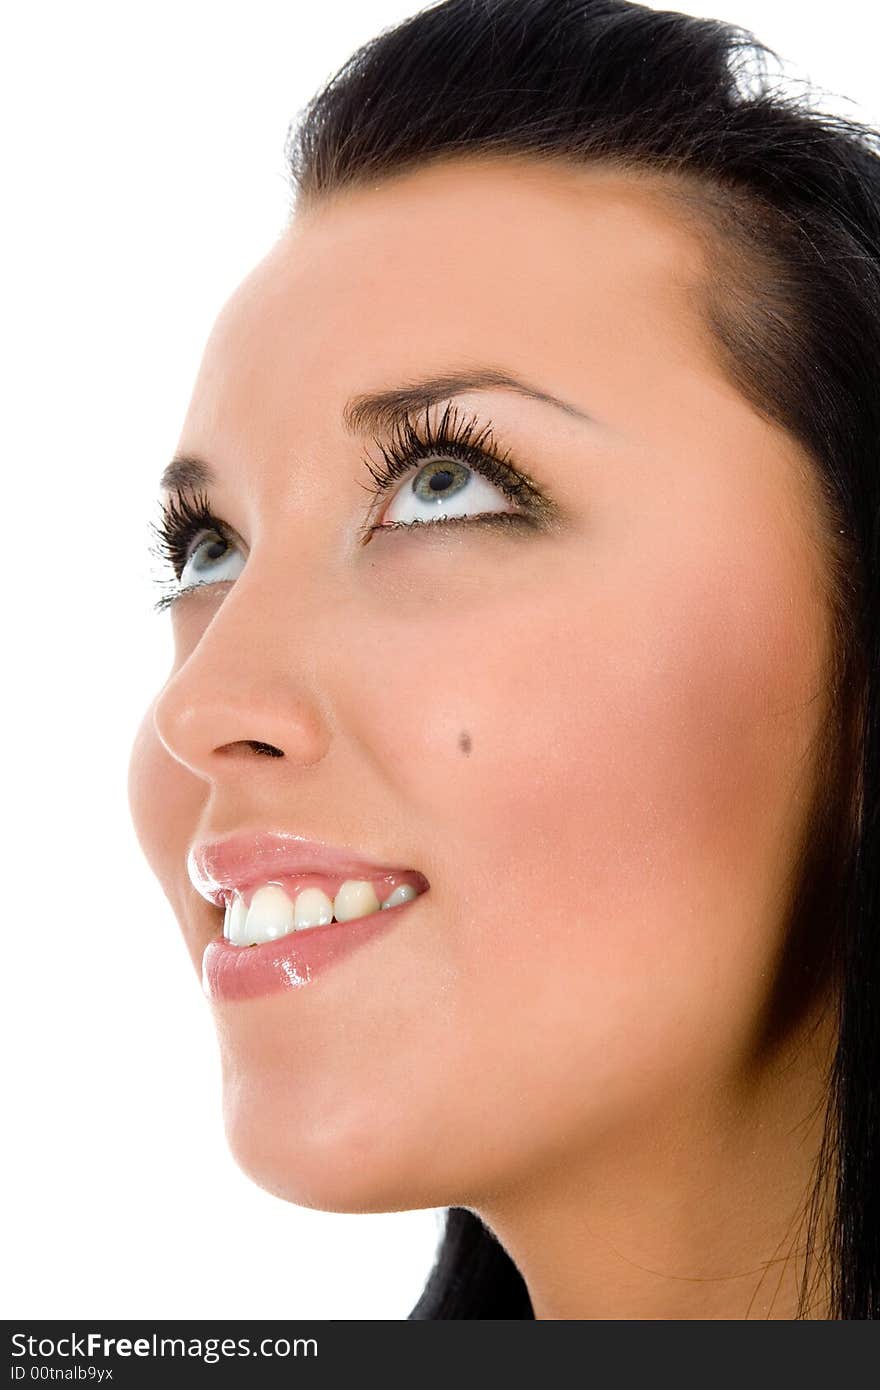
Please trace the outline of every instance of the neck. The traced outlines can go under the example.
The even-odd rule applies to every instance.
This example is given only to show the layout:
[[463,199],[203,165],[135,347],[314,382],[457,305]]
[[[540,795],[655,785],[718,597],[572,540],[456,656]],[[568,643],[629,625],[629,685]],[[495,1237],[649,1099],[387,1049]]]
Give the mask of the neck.
[[[808,1211],[825,1112],[826,1049],[812,1036],[759,1074],[668,1096],[624,1132],[619,1128],[583,1146],[576,1162],[545,1161],[541,1170],[473,1207],[499,1239],[525,1279],[537,1319],[784,1319],[829,1317],[827,1284],[810,1288],[802,1312],[798,1308],[805,1266]],[[829,1208],[823,1201],[814,1271],[821,1270],[821,1243]]]

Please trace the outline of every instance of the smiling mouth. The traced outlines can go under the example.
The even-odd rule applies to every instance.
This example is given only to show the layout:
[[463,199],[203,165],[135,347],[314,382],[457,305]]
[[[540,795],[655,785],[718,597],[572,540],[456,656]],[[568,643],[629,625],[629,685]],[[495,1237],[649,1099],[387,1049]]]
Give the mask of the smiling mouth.
[[380,875],[376,878],[334,878],[328,875],[308,874],[277,875],[270,880],[244,889],[229,890],[223,894],[225,909],[222,936],[230,945],[241,947],[257,945],[332,924],[361,922],[381,911],[401,906],[428,890],[427,880],[416,871]]

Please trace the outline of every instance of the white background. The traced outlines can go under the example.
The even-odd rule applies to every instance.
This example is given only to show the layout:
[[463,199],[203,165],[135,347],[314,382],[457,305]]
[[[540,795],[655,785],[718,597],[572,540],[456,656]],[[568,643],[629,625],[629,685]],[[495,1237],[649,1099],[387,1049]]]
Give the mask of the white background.
[[[209,1012],[167,902],[143,860],[128,819],[125,773],[134,730],[170,665],[170,619],[152,612],[146,522],[155,512],[158,475],[174,451],[205,338],[221,303],[277,236],[287,210],[282,144],[289,120],[356,46],[419,8],[392,0],[103,3],[82,1],[7,7],[0,61],[2,136],[2,419],[5,678],[3,759],[6,809],[2,970],[5,1084],[3,1317],[29,1318],[406,1318],[433,1261],[440,1211],[345,1216],[296,1208],[262,1192],[240,1173],[227,1152],[220,1119],[219,1072]],[[790,62],[790,71],[835,93],[821,104],[880,124],[879,23],[873,1],[720,0],[676,8],[745,25]]]

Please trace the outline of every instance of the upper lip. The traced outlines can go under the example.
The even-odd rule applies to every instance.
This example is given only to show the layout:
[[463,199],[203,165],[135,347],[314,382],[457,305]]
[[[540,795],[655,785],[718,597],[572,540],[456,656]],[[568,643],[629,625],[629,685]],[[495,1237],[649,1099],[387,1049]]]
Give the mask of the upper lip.
[[194,843],[187,856],[187,870],[194,888],[211,903],[223,907],[228,891],[285,874],[310,872],[343,877],[374,877],[408,870],[409,866],[378,863],[347,847],[339,847],[288,832],[239,833]]

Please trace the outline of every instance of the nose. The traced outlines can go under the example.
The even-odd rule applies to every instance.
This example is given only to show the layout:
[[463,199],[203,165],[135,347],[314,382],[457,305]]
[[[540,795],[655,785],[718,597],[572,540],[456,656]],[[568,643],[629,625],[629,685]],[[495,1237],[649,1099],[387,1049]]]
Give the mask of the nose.
[[[172,757],[198,776],[210,781],[268,758],[288,760],[288,765],[310,766],[325,757],[330,741],[330,722],[318,689],[315,666],[315,647],[288,604],[281,618],[267,593],[246,592],[243,578],[221,599],[208,599],[217,605],[195,646],[164,686],[153,705],[153,721],[158,738]],[[183,602],[203,602],[200,595]]]

